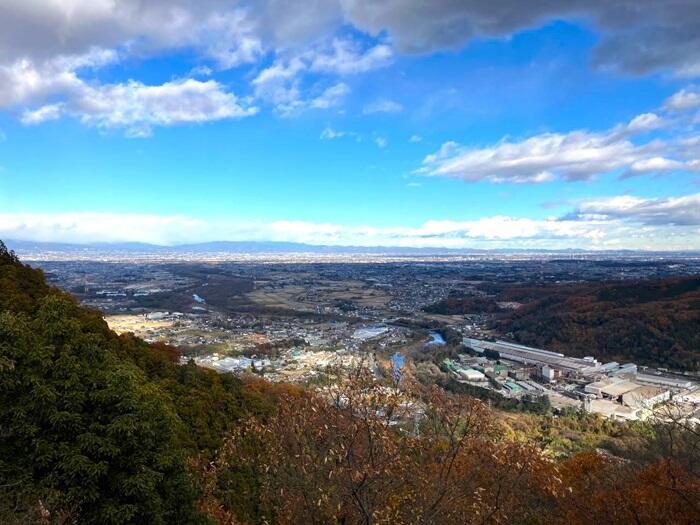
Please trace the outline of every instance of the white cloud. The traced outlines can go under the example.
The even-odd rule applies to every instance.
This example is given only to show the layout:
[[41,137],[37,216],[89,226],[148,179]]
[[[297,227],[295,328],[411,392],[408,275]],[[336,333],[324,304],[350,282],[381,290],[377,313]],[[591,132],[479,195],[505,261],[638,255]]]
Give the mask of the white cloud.
[[275,109],[282,117],[291,117],[312,109],[325,110],[339,106],[350,92],[349,86],[343,82],[339,82],[324,89],[319,93],[315,95],[310,95],[310,98],[303,98],[302,94],[297,86],[281,89],[276,95],[274,99],[275,105]]
[[365,50],[356,41],[349,39],[332,39],[329,49],[312,49],[303,55],[308,63],[309,70],[314,72],[331,73],[345,75],[362,73],[389,65],[393,59],[393,52],[388,45],[380,44]]
[[201,47],[205,56],[214,60],[221,69],[229,69],[244,64],[255,63],[264,53],[264,45],[258,33],[257,23],[251,19],[247,11],[243,10],[234,10],[229,12],[211,14],[197,36],[194,38],[195,44]]
[[318,109],[326,109],[334,107],[340,104],[340,103],[345,96],[350,93],[350,89],[348,85],[342,82],[340,82],[324,90],[321,94],[314,98],[309,103],[310,107]]
[[[28,122],[45,120],[57,112],[36,113],[68,99],[86,83],[82,68],[97,68],[127,58],[147,58],[178,50],[191,51],[199,65],[191,74],[204,77],[217,70],[261,63],[271,56],[274,64],[261,72],[251,85],[258,99],[272,104],[282,115],[291,115],[309,108],[334,108],[342,97],[339,93],[318,94],[318,89],[331,85],[349,87],[337,77],[363,73],[392,64],[396,51],[418,53],[462,46],[474,37],[503,37],[554,19],[591,20],[602,33],[597,62],[638,73],[671,67],[676,73],[693,75],[700,70],[697,8],[691,0],[677,2],[672,9],[666,9],[649,0],[630,10],[625,2],[559,3],[539,0],[525,7],[516,2],[506,2],[495,7],[481,2],[445,0],[389,0],[382,2],[360,0],[243,0],[234,3],[223,0],[148,0],[6,0],[0,3],[0,108],[15,108]],[[308,86],[303,78],[309,73],[331,77]],[[353,37],[349,27],[375,36],[374,40]],[[400,107],[389,102],[375,111],[396,111]],[[638,121],[633,132],[642,132],[638,126],[655,124]],[[97,80],[89,81],[91,89],[101,90]],[[681,93],[668,106],[681,105]],[[686,104],[692,101],[693,91],[686,92]]]
[[[37,124],[69,115],[86,124],[104,129],[124,128],[130,136],[148,136],[154,126],[168,126],[187,123],[198,123],[213,120],[242,118],[256,113],[258,108],[243,103],[232,93],[225,91],[222,85],[213,80],[180,79],[158,85],[147,85],[133,80],[117,84],[95,84],[86,82],[78,77],[77,70],[86,67],[99,67],[116,59],[113,53],[95,49],[82,56],[60,56],[38,65],[28,60],[20,60],[8,66],[0,66],[0,107],[29,106],[22,113],[21,120],[24,125]],[[52,100],[47,104],[41,104],[47,100]]]
[[35,124],[59,118],[63,114],[72,115],[85,124],[103,129],[124,129],[129,136],[136,137],[150,136],[153,127],[241,118],[253,115],[258,111],[256,107],[242,104],[234,94],[225,91],[218,82],[211,80],[203,82],[193,79],[183,79],[152,86],[133,81],[127,83],[92,86],[82,83],[74,85],[73,91],[64,102],[42,106],[35,110],[24,111],[22,122],[26,125]]
[[213,69],[208,66],[204,65],[200,65],[191,69],[190,74],[192,76],[209,77],[214,73]]
[[123,128],[138,135],[149,134],[153,126],[169,126],[186,123],[199,123],[209,121],[240,118],[250,116],[257,112],[257,108],[243,105],[234,94],[224,91],[221,85],[213,80],[204,82],[193,79],[184,79],[155,86],[151,86],[132,81],[122,84],[109,85],[86,89],[81,97],[71,102],[70,110],[75,112],[84,123],[106,129]]
[[657,129],[662,128],[665,124],[664,120],[654,113],[645,113],[637,116],[632,119],[627,126],[627,131],[631,133],[640,133]]
[[700,108],[700,90],[694,87],[682,89],[667,99],[664,104],[664,107],[670,110],[680,111],[684,111],[692,109]]
[[270,66],[262,71],[253,79],[252,84],[258,89],[262,90],[257,96],[263,96],[266,94],[265,90],[278,84],[284,84],[291,80],[295,79],[298,73],[304,70],[306,66],[300,58],[295,57],[287,61],[277,60]]
[[649,157],[651,158],[646,158],[633,162],[629,167],[632,172],[660,172],[676,170],[692,169],[691,165],[686,163],[661,157]]
[[378,147],[381,148],[386,148],[388,144],[388,142],[386,138],[381,136],[375,135],[373,138],[373,140]]
[[357,132],[351,131],[347,131],[337,130],[327,125],[323,130],[320,135],[320,140],[330,140],[339,139],[345,137],[354,139],[357,143],[362,142],[363,136]]
[[12,214],[0,213],[0,235],[7,239],[30,240],[44,242],[118,242],[123,241],[146,242],[161,244],[183,241],[206,225],[204,221],[180,216],[159,216],[144,214],[87,213],[29,214]]
[[279,87],[274,93],[271,99],[275,105],[275,109],[282,117],[290,117],[295,116],[312,109],[325,110],[337,107],[342,104],[345,98],[351,91],[348,85],[342,82],[339,82],[324,89],[319,93],[315,94],[311,94],[305,99],[296,82],[289,87]]
[[18,105],[30,104],[45,99],[50,96],[62,93],[71,93],[80,89],[84,84],[73,70],[67,69],[61,64],[61,60],[52,61],[39,66],[35,65],[32,61],[25,59],[15,61],[9,65],[0,65],[0,108],[6,108]]
[[453,177],[471,182],[485,180],[492,182],[539,183],[554,180],[558,175],[567,180],[585,180],[597,174],[621,168],[634,160],[635,145],[626,140],[612,139],[607,136],[577,131],[566,134],[546,133],[518,142],[503,141],[492,147],[471,149],[462,147],[453,142],[445,143],[437,153],[425,157],[423,172],[428,175]]
[[642,198],[631,196],[621,196],[584,201],[579,204],[575,213],[584,218],[593,216],[608,219],[619,219],[632,220],[647,225],[659,225],[668,226],[672,225],[695,226],[700,226],[700,193],[677,197],[653,198]]
[[340,74],[366,71],[392,60],[393,46],[403,53],[422,53],[461,47],[473,39],[506,37],[522,30],[538,27],[552,20],[572,20],[591,24],[601,35],[596,54],[596,63],[637,73],[669,68],[680,75],[696,76],[700,70],[700,38],[697,31],[700,20],[696,0],[677,0],[670,9],[664,2],[641,0],[633,8],[624,0],[599,0],[560,2],[537,0],[525,3],[512,0],[500,2],[496,5],[474,0],[383,0],[242,0],[235,2],[224,0],[61,0],[4,0],[0,5],[0,63],[11,63],[21,58],[42,62],[57,55],[81,55],[91,48],[122,49],[139,56],[149,55],[186,48],[224,68],[257,62],[267,51],[297,49],[329,39],[343,28],[350,28],[386,39],[391,45],[381,43],[362,51],[348,39],[337,39],[313,61],[315,68]]
[[340,138],[346,135],[346,132],[341,131],[337,131],[330,127],[325,127],[320,136],[320,139],[325,140],[331,140],[335,139]]
[[[272,21],[286,17],[268,16],[268,11],[286,7],[273,0],[254,5],[244,2],[234,5],[218,0],[205,0],[194,4],[181,0],[155,0],[146,4],[136,0],[72,0],[68,2],[33,0],[9,0],[0,6],[0,108],[19,108],[23,123],[35,124],[67,115],[77,116],[83,122],[101,127],[125,126],[131,135],[147,135],[152,126],[245,116],[256,112],[217,84],[200,90],[190,82],[180,88],[188,95],[209,90],[206,96],[196,96],[194,112],[175,111],[174,104],[153,99],[165,97],[179,81],[166,82],[160,86],[148,86],[136,80],[118,84],[102,85],[96,80],[86,81],[82,71],[88,68],[97,69],[129,57],[145,57],[185,47],[194,50],[200,63],[191,73],[198,76],[211,76],[215,68],[226,69],[258,62],[272,49],[278,57],[272,66],[262,71],[251,83],[257,98],[271,101],[282,115],[288,116],[310,108],[325,109],[336,107],[349,92],[349,86],[343,82],[326,80],[310,87],[303,86],[297,78],[303,70],[328,75],[345,75],[364,72],[388,64],[392,51],[387,45],[364,46],[352,39],[322,38],[309,48],[273,49],[264,41],[270,32],[280,35]],[[118,97],[116,103],[127,113],[123,117],[101,108],[109,95]],[[166,105],[170,111],[164,112],[152,107]],[[220,105],[202,110],[210,102]],[[145,98],[155,111],[144,107]],[[296,23],[305,24],[301,17],[296,17]]]
[[337,106],[351,90],[345,82],[337,82],[323,93],[315,96],[311,94],[317,85],[306,88],[303,81],[305,76],[310,72],[326,75],[343,75],[357,74],[388,65],[391,58],[390,48],[384,45],[379,45],[363,50],[360,44],[350,39],[333,39],[330,44],[322,43],[302,52],[291,53],[286,56],[276,58],[272,64],[258,73],[252,81],[256,97],[271,103],[279,113],[285,116],[297,114],[307,109],[327,109]]
[[400,112],[404,109],[402,105],[392,100],[382,99],[366,105],[363,109],[363,114],[367,115],[377,113],[395,113]]
[[624,176],[653,172],[660,173],[672,171],[698,171],[699,165],[697,147],[684,145],[682,134],[666,140],[650,139],[644,141],[632,140],[635,135],[644,134],[670,125],[668,121],[652,112],[636,116],[629,123],[616,125],[608,131],[596,132],[577,130],[566,133],[543,133],[518,141],[504,139],[492,146],[478,148],[462,146],[454,142],[445,142],[438,151],[425,157],[418,174],[456,178],[469,182],[486,181],[497,183],[542,183],[560,179],[569,181],[588,180],[605,173],[616,172]]
[[422,136],[415,134],[409,138],[409,142],[414,143],[418,143],[422,141],[423,140]]
[[43,106],[35,110],[27,110],[22,114],[21,121],[23,125],[33,125],[57,119],[61,117],[64,105],[61,102],[56,104],[51,104]]
[[252,81],[256,97],[271,102],[281,113],[290,113],[294,106],[301,105],[300,100],[302,97],[300,86],[300,82],[297,76],[305,67],[304,63],[300,59],[296,58],[289,61],[276,60],[273,64],[259,73]]
[[359,226],[291,220],[271,221],[240,221],[229,219],[202,219],[193,217],[103,213],[14,214],[0,213],[0,238],[23,240],[63,242],[117,242],[130,241],[167,244],[229,240],[285,241],[332,245],[473,248],[566,248],[595,249],[614,248],[676,250],[700,249],[700,193],[681,197],[647,199],[630,196],[621,196],[583,201],[566,217],[538,219],[496,215],[465,221],[443,220],[429,220],[416,227],[399,226],[389,227]]

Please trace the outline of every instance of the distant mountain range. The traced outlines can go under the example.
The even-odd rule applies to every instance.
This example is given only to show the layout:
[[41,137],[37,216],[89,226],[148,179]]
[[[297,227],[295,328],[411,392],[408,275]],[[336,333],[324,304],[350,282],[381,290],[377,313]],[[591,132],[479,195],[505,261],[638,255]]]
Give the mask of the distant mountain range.
[[557,255],[593,254],[614,256],[650,254],[679,255],[700,255],[700,251],[668,252],[648,252],[629,250],[619,250],[597,251],[574,249],[520,249],[516,248],[496,249],[473,249],[423,248],[383,246],[344,246],[318,245],[290,242],[260,241],[223,241],[167,246],[137,242],[76,244],[14,240],[10,239],[4,241],[6,245],[20,255],[33,254],[44,252],[92,254],[108,253],[175,254],[193,253],[197,254],[216,253],[263,254],[305,253],[322,254],[366,254],[411,255],[528,254],[550,254]]

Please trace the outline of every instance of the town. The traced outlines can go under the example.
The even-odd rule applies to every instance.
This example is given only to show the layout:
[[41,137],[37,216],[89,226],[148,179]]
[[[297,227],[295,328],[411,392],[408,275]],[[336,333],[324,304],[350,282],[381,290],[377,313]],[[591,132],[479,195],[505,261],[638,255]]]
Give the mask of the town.
[[[427,383],[457,384],[474,392],[511,400],[541,400],[554,410],[581,410],[620,420],[639,420],[665,411],[670,405],[687,419],[697,421],[700,414],[700,377],[628,362],[602,362],[592,356],[568,357],[565,352],[534,348],[509,342],[489,325],[490,313],[479,311],[451,314],[436,313],[429,307],[457,292],[483,298],[486,283],[532,283],[539,285],[662,277],[700,273],[700,261],[694,257],[570,258],[519,255],[499,258],[482,256],[418,258],[369,255],[355,261],[311,255],[238,256],[209,254],[203,261],[163,257],[136,264],[118,260],[34,260],[52,282],[75,294],[83,303],[103,311],[111,328],[120,333],[130,332],[150,342],[162,341],[180,348],[183,362],[193,359],[198,365],[225,372],[258,374],[271,381],[316,384],[333,375],[333,370],[367,365],[380,377],[391,377],[399,355],[405,372]],[[499,303],[502,309],[519,309],[518,302]]]

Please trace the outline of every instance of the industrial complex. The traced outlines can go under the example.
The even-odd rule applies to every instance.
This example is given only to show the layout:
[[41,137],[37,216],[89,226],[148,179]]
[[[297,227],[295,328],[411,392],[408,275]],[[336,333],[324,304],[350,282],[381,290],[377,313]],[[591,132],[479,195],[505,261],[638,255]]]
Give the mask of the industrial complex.
[[636,420],[648,418],[656,409],[672,399],[683,405],[690,416],[696,418],[700,405],[700,385],[689,378],[656,370],[640,369],[636,364],[611,362],[604,364],[592,357],[569,357],[564,354],[502,341],[490,341],[465,337],[462,342],[472,355],[460,356],[459,363],[447,360],[446,367],[461,381],[496,390],[506,397],[517,397],[525,395],[548,396],[554,406],[569,406],[621,420]]

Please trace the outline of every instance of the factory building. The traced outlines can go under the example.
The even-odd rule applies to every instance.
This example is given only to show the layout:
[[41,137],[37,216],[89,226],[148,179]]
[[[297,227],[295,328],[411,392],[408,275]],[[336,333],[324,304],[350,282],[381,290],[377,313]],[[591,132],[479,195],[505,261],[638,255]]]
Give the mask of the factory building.
[[649,409],[660,403],[670,400],[670,391],[661,387],[647,386],[639,386],[638,388],[631,390],[622,395],[622,402],[623,404],[632,408],[644,408]]
[[472,368],[463,368],[459,370],[460,376],[464,379],[468,381],[473,381],[477,382],[482,381],[486,381],[486,377],[485,374],[479,371]]
[[502,341],[489,342],[465,337],[462,344],[482,354],[486,351],[497,352],[501,359],[529,365],[535,365],[541,367],[545,365],[558,369],[567,374],[585,376],[590,376],[600,372],[601,364],[592,357],[576,358],[568,357],[563,354]]
[[634,381],[617,378],[611,378],[587,384],[583,390],[588,394],[584,399],[584,407],[587,411],[600,413],[613,418],[630,420],[643,419],[649,415],[651,409],[656,405],[669,400],[671,394],[668,389],[656,386],[643,385]]

